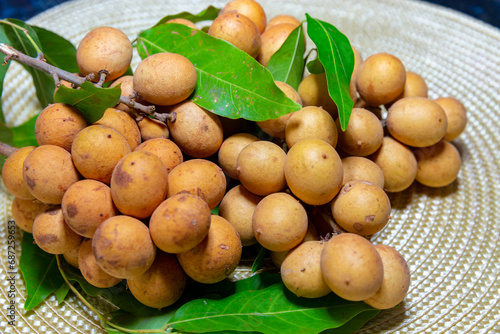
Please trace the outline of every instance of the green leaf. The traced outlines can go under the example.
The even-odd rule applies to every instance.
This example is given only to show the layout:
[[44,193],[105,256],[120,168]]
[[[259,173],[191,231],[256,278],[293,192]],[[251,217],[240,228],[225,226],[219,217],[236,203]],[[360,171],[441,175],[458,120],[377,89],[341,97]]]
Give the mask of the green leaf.
[[[0,142],[10,145],[12,145],[13,135],[12,130],[0,122]],[[0,156],[0,174],[2,169],[6,159],[7,159],[7,156],[1,155]]]
[[325,72],[325,70],[318,57],[313,60],[308,62],[306,66],[309,72],[313,74],[321,74]]
[[56,257],[41,250],[34,242],[32,235],[24,232],[21,244],[22,251],[20,261],[20,267],[26,286],[28,296],[24,305],[24,309],[28,311],[39,305],[42,301],[52,293],[58,290],[65,283],[57,267]]
[[264,261],[266,253],[267,253],[265,248],[261,246],[260,247],[260,248],[257,256],[254,261],[251,269],[252,273],[254,273],[258,270],[262,269],[264,265]]
[[27,121],[21,125],[16,127],[11,128],[13,135],[13,140],[12,145],[19,148],[27,146],[38,146],[35,136],[34,129],[36,121],[38,115],[35,115]]
[[110,88],[103,88],[97,87],[90,82],[86,81],[80,87],[80,89],[72,89],[61,85],[55,95],[55,101],[61,103],[66,103],[74,106],[81,111],[88,123],[91,124],[101,119],[106,109],[115,106],[120,99],[121,91],[120,85]]
[[273,75],[275,80],[285,82],[297,90],[303,76],[304,66],[305,41],[303,27],[301,23],[297,28],[294,29],[277,52],[273,54],[268,63],[267,68]]
[[70,290],[70,287],[67,285],[69,284],[64,284],[60,286],[60,288],[55,291],[56,299],[58,303],[59,304],[61,304],[63,302]]
[[76,60],[76,48],[72,43],[59,35],[53,32],[37,26],[31,26],[37,35],[41,45],[44,57],[48,63],[59,68],[69,72],[76,73],[80,72]]
[[209,6],[204,10],[197,14],[192,14],[188,12],[182,12],[177,14],[171,15],[166,16],[159,21],[154,27],[158,26],[165,23],[171,19],[180,18],[186,19],[194,23],[201,22],[199,21],[213,20],[219,15],[220,9],[213,6]]
[[[10,64],[10,61],[5,64],[3,64],[3,60],[0,65],[0,102],[3,93],[3,85],[5,77],[6,74]],[[7,43],[8,39],[4,31],[3,26],[0,26],[0,43]],[[0,103],[0,123],[5,123],[5,118],[3,113],[2,104]]]
[[339,118],[342,130],[346,129],[354,103],[350,96],[350,81],[354,67],[354,55],[349,41],[345,35],[332,25],[326,22],[311,17],[310,15],[306,14],[307,22],[307,31],[308,35],[315,44],[318,51],[318,57],[325,70],[329,94],[338,107]]
[[192,332],[231,331],[257,331],[263,333],[275,333],[278,328],[280,333],[317,333],[326,329],[337,328],[344,325],[362,312],[375,310],[363,302],[352,302],[341,299],[333,293],[323,298],[311,299],[297,297],[287,290],[281,282],[264,289],[256,291],[245,291],[220,300],[201,299],[195,300],[184,305],[179,309],[169,323],[175,330]]
[[195,66],[197,73],[197,86],[190,99],[200,106],[216,114],[230,118],[243,118],[255,121],[261,121],[282,116],[291,112],[299,110],[301,106],[290,99],[275,84],[271,73],[250,56],[227,42],[209,35],[199,30],[192,29],[181,24],[169,23],[152,28],[141,33],[138,38],[137,50],[142,58],[161,52],[171,52],[180,54],[188,58]]
[[[53,97],[55,86],[54,80],[48,75],[41,71],[35,69],[29,66],[23,65],[23,66],[32,76],[38,100],[40,104],[44,107],[53,102]],[[9,25],[0,22],[0,24],[11,46],[27,55],[33,57],[37,57],[37,52],[31,41],[26,36],[22,31]],[[33,28],[29,25],[17,19],[7,19],[7,21],[17,25],[27,30],[36,45],[42,50],[42,47],[39,39]]]

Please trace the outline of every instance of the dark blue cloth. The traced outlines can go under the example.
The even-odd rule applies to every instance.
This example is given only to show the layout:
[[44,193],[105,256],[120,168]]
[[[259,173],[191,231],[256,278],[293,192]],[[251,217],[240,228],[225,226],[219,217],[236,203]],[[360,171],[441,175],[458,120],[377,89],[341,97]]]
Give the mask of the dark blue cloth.
[[[457,10],[479,19],[497,27],[500,27],[500,0],[426,0],[430,2]],[[0,18],[17,18],[22,20],[26,20],[43,11],[68,0],[0,0]]]

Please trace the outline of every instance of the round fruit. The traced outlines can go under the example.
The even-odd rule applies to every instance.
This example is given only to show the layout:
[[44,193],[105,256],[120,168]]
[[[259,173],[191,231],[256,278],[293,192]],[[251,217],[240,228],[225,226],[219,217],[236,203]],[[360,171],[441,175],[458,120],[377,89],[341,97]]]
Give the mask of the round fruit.
[[379,119],[371,112],[363,108],[353,108],[349,120],[348,125],[345,131],[341,130],[339,118],[336,121],[338,132],[338,146],[345,152],[351,155],[360,156],[367,156],[375,152],[381,146],[384,135],[383,126]]
[[295,144],[288,152],[286,156],[285,167],[285,171],[286,181],[293,194],[306,203],[313,205],[320,205],[325,204],[332,200],[339,191],[342,185],[343,175],[343,171],[341,159],[335,149],[330,145],[324,141],[319,139],[305,139]]
[[282,15],[277,15],[271,18],[267,23],[265,30],[267,30],[274,26],[278,24],[286,23],[294,25],[295,27],[299,26],[301,22],[296,18],[293,16],[285,14],[280,14]]
[[148,227],[142,222],[135,218],[123,215],[118,215],[108,219],[99,225],[92,240],[92,249],[98,265],[107,273],[112,276],[125,279],[137,277],[144,273],[152,264],[154,260],[156,252],[156,247],[151,239]]
[[281,277],[285,286],[298,297],[313,298],[317,298],[325,296],[332,292],[323,278],[320,265],[321,254],[325,243],[322,241],[308,241],[301,244],[290,252],[286,257],[283,262],[280,269]]
[[168,139],[164,138],[154,138],[145,141],[138,146],[134,151],[146,151],[152,153],[158,157],[163,163],[168,173],[174,168],[178,165],[183,162],[183,157],[181,149],[172,141]]
[[105,184],[96,180],[87,179],[76,182],[68,188],[63,197],[61,205],[64,218],[69,227],[75,232],[80,235],[87,238],[92,238],[98,226],[107,219],[118,214],[118,212],[112,200],[110,188]]
[[343,185],[339,193],[331,203],[332,215],[338,225],[348,232],[354,233],[365,236],[371,235],[383,229],[389,220],[391,209],[391,204],[387,195],[383,189],[372,183],[364,181],[351,181]]
[[119,161],[113,171],[110,184],[112,199],[119,211],[126,215],[129,215],[140,219],[149,217],[160,203],[166,198],[168,188],[167,177],[168,173],[162,161],[155,155],[149,152],[143,151],[136,151],[128,154]]
[[203,240],[207,234],[210,226],[211,214],[209,207],[200,197],[191,194],[181,193],[168,198],[157,207],[153,213],[149,222],[150,234],[156,246],[163,251],[169,253],[180,253],[190,250]]
[[218,161],[219,165],[226,174],[230,177],[237,180],[238,176],[236,168],[237,166],[237,159],[241,151],[248,145],[259,140],[257,137],[248,133],[239,133],[228,137],[230,138],[225,139],[220,147],[218,154]]
[[97,124],[106,126],[115,130],[124,136],[132,151],[141,143],[141,134],[138,126],[135,120],[126,112],[122,110],[114,108],[109,108],[105,110],[105,111],[101,119],[93,124]]
[[294,144],[304,139],[310,139],[314,138],[323,140],[333,147],[337,146],[338,132],[334,120],[328,112],[319,107],[311,106],[307,106],[293,113],[286,124],[285,135],[288,148],[292,148]]
[[410,272],[406,261],[400,253],[390,246],[382,245],[374,245],[382,260],[383,266],[383,276],[382,285],[376,293],[363,301],[373,307],[379,309],[388,309],[397,306],[405,297],[409,289],[411,283],[410,276]]
[[[111,83],[109,87],[111,88],[120,85],[121,93],[122,96],[124,96],[128,97],[133,96],[134,92],[133,83],[133,76],[131,75],[125,75],[118,78]],[[132,111],[130,107],[120,102],[119,104],[114,107],[118,109],[122,110],[126,112],[130,112]]]
[[23,165],[23,178],[29,192],[37,199],[48,204],[60,204],[65,191],[74,183],[80,180],[80,176],[72,161],[72,157],[70,153],[61,147],[53,145],[42,145],[32,150],[25,159]]
[[303,106],[315,106],[320,107],[326,110],[332,117],[332,118],[336,119],[338,115],[338,111],[337,107],[335,103],[329,95],[327,85],[326,76],[323,72],[323,74],[310,74],[304,77],[300,84],[297,90],[300,97],[303,103]]
[[72,142],[77,133],[87,126],[87,122],[79,110],[70,105],[61,103],[48,104],[49,105],[41,111],[36,120],[34,132],[38,144],[41,145],[50,144],[60,146],[70,152]]
[[467,122],[467,116],[466,109],[462,102],[455,98],[451,97],[443,97],[433,100],[438,104],[439,104],[444,111],[447,117],[447,129],[445,137],[446,140],[451,141],[459,136],[464,130],[466,126]]
[[82,275],[88,283],[96,287],[101,288],[108,288],[116,285],[122,281],[122,279],[111,276],[101,269],[97,262],[92,250],[92,239],[84,239],[78,248],[78,267]]
[[23,164],[25,160],[29,153],[35,149],[35,146],[27,146],[17,150],[9,155],[6,159],[2,167],[1,177],[4,185],[7,191],[14,196],[21,199],[30,200],[34,199],[34,197],[29,191],[23,177]]
[[234,12],[227,12],[223,13],[220,13],[218,17],[212,22],[208,31],[208,35],[222,39],[230,43],[239,49],[245,52],[254,58],[258,56],[261,48],[261,38],[259,30],[253,21],[245,15]]
[[159,138],[169,138],[169,130],[166,124],[158,120],[145,116],[140,119],[141,120],[136,121],[140,131],[142,141],[146,141],[150,139]]
[[11,214],[17,226],[22,230],[31,234],[33,230],[33,224],[36,217],[39,213],[44,212],[50,207],[46,204],[37,200],[29,199],[21,199],[17,197],[13,199],[11,207]]
[[383,263],[381,257],[374,246],[365,238],[356,234],[348,233],[344,233],[331,238],[325,245],[321,255],[320,264],[324,279],[331,290],[341,298],[352,301],[360,301],[365,300],[374,295],[382,285],[384,272]]
[[105,70],[109,73],[106,78],[106,82],[111,81],[119,77],[125,73],[129,67],[132,59],[133,51],[132,45],[127,36],[121,30],[111,27],[99,27],[92,30],[86,34],[78,46],[76,54],[76,58],[79,69],[83,75],[94,74],[96,79],[99,80],[99,71]]
[[202,242],[189,251],[177,254],[177,257],[181,266],[187,275],[197,282],[208,284],[220,282],[229,276],[237,266],[241,258],[242,248],[240,239],[234,227],[226,220],[220,216],[212,215],[209,232]]
[[307,214],[301,203],[292,196],[286,193],[274,193],[265,197],[257,204],[252,217],[252,225],[254,234],[258,242],[266,249],[277,252],[289,250],[298,245],[302,240],[307,232],[308,224]]
[[229,12],[233,12],[242,14],[249,18],[257,26],[259,33],[263,33],[266,27],[266,21],[267,21],[265,12],[263,8],[257,1],[253,0],[231,0],[222,8],[221,13],[222,14]]
[[133,84],[135,91],[139,94],[141,98],[153,104],[162,105],[172,105],[181,102],[191,95],[196,85],[197,75],[194,65],[185,57],[174,53],[164,52],[150,55],[139,63],[134,73]]
[[384,175],[382,171],[378,165],[372,161],[367,158],[363,157],[351,156],[342,159],[343,173],[343,180],[342,185],[350,181],[358,180],[367,181],[375,184],[383,189],[384,187]]
[[277,52],[286,40],[291,33],[296,27],[294,24],[285,23],[281,23],[273,26],[262,33],[261,38],[261,47],[257,59],[263,66],[267,66],[273,54]]
[[403,91],[406,78],[406,71],[404,66],[400,59],[388,53],[378,53],[370,56],[362,62],[358,70],[356,81],[356,87],[359,94],[362,99],[372,106],[377,106],[388,103],[396,99]]
[[447,126],[447,116],[443,109],[436,103],[426,98],[418,97],[407,97],[395,102],[389,109],[386,120],[386,127],[390,134],[396,139],[404,144],[415,147],[424,147],[434,145],[446,136]]
[[221,168],[213,162],[202,159],[193,159],[184,162],[175,167],[168,175],[168,198],[180,193],[187,193],[201,197],[207,204],[212,211],[220,202],[224,196],[226,189],[226,178]]

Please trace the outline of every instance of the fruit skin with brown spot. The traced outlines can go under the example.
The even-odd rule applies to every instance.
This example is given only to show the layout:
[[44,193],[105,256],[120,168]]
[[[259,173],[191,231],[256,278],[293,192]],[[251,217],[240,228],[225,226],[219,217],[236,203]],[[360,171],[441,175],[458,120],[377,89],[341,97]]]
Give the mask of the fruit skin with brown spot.
[[174,168],[178,165],[183,162],[183,155],[181,149],[172,141],[168,139],[164,138],[152,138],[141,143],[134,151],[146,151],[154,154],[160,158],[166,168],[168,173]]
[[130,115],[130,114],[122,110],[115,108],[107,108],[104,113],[102,117],[97,121],[94,124],[104,125],[115,130],[124,136],[132,151],[141,143],[141,135],[140,130],[136,122]]
[[117,28],[104,26],[93,29],[86,34],[77,47],[76,58],[78,66],[83,75],[87,75],[91,73],[95,75],[95,81],[99,81],[99,76],[98,72],[105,69],[109,74],[106,78],[106,82],[111,81],[119,77],[125,73],[129,67],[132,59],[133,48],[131,43],[126,34]]
[[120,212],[140,219],[149,217],[166,197],[168,188],[167,170],[161,160],[155,154],[145,151],[135,151],[126,155],[118,162],[113,171],[110,184],[111,194],[113,201]]
[[122,281],[122,279],[110,275],[104,271],[102,269],[98,264],[92,250],[92,239],[84,239],[79,247],[78,254],[78,267],[82,275],[88,283],[96,287],[101,288],[109,288],[116,285]]
[[222,8],[221,13],[222,14],[230,12],[239,13],[244,15],[250,19],[257,27],[260,33],[263,33],[267,25],[266,22],[267,21],[266,14],[263,8],[257,1],[253,0],[231,0]]
[[156,247],[151,239],[149,229],[144,223],[137,219],[126,215],[118,215],[110,218],[100,224],[96,231],[92,240],[92,250],[98,264],[105,272],[114,277],[125,279],[137,277],[144,273],[153,263],[156,253]]
[[133,79],[133,86],[135,91],[146,101],[156,105],[173,105],[182,101],[189,97],[195,88],[197,80],[197,74],[194,65],[185,57],[179,54],[165,52],[150,55],[141,61],[134,72]]
[[32,233],[34,220],[39,213],[46,211],[49,207],[49,205],[34,199],[30,199],[26,200],[15,197],[12,202],[11,209],[11,214],[18,227],[25,232]]
[[216,283],[221,281],[228,277],[236,268],[241,258],[242,250],[242,246],[240,238],[235,228],[225,219],[216,215],[212,215],[210,227],[208,234],[199,244],[192,249],[186,252],[176,254],[180,264],[183,269],[189,277],[198,282],[208,284]]

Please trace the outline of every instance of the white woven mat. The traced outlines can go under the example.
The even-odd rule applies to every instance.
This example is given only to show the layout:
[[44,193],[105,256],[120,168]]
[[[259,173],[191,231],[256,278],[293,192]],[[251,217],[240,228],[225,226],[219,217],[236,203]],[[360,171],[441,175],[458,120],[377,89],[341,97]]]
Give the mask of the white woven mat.
[[[500,333],[500,215],[499,211],[500,121],[500,30],[453,11],[421,2],[390,0],[381,1],[369,0],[355,1],[329,0],[261,0],[268,17],[285,13],[304,19],[305,12],[334,24],[349,37],[365,58],[372,53],[385,51],[400,57],[408,69],[420,73],[427,81],[431,97],[454,96],[464,103],[468,111],[469,123],[465,133],[454,142],[462,154],[463,164],[457,183],[442,189],[429,189],[415,184],[403,193],[391,196],[393,207],[392,219],[387,227],[373,238],[373,242],[391,245],[400,251],[408,261],[412,278],[409,294],[400,307],[382,312],[362,329],[362,333],[400,332],[411,333]],[[166,15],[186,11],[196,13],[211,4],[222,8],[224,1],[173,0],[169,1],[88,0],[65,3],[32,19],[30,23],[55,31],[76,45],[87,31],[102,24],[121,28],[131,39]],[[17,327],[6,325],[7,291],[10,287],[6,277],[7,222],[10,217],[11,196],[7,195],[2,185],[0,192],[0,240],[2,261],[0,268],[0,333],[103,333],[97,318],[75,298],[71,297],[59,306],[53,297],[34,310],[26,313],[21,309],[27,293],[18,272],[16,288]],[[12,64],[6,78],[3,105],[9,125],[18,125],[42,108],[37,103],[30,77],[18,64]],[[140,59],[135,55],[133,68]]]

